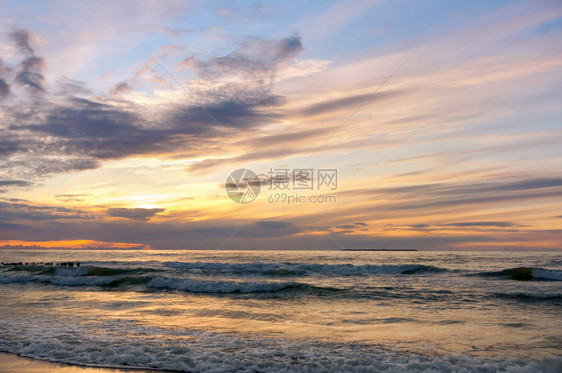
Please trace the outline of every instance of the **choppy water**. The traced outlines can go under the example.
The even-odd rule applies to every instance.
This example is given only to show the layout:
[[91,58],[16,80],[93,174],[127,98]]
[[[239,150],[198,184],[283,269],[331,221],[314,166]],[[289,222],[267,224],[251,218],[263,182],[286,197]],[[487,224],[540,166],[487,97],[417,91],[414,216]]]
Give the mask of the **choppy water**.
[[22,265],[0,267],[0,350],[42,359],[87,365],[152,368],[192,372],[279,371],[349,371],[354,372],[393,371],[562,371],[562,253],[477,253],[410,252],[260,251],[184,251],[1,251],[0,262],[45,262],[80,261],[80,268]]

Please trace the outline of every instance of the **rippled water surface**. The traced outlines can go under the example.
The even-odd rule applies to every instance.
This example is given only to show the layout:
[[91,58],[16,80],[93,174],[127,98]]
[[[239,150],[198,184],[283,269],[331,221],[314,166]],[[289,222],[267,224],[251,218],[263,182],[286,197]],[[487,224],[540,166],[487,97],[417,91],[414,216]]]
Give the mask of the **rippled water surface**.
[[[359,371],[457,371],[481,369],[485,371],[562,371],[562,255],[555,253],[453,253],[431,252],[243,251],[70,251],[1,251],[0,261],[23,264],[0,266],[0,350],[37,358],[88,365],[154,368],[184,371]],[[37,262],[63,262],[81,262],[78,268],[30,264]]]

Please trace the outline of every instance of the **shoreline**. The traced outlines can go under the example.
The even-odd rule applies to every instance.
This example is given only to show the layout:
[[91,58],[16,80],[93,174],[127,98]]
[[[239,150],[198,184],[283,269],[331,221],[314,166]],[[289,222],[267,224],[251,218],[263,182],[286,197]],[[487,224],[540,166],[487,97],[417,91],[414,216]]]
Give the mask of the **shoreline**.
[[16,354],[4,352],[0,352],[0,371],[4,373],[88,373],[169,373],[172,371],[155,370],[140,368],[120,368],[98,367],[85,366],[59,362],[54,362],[21,356]]

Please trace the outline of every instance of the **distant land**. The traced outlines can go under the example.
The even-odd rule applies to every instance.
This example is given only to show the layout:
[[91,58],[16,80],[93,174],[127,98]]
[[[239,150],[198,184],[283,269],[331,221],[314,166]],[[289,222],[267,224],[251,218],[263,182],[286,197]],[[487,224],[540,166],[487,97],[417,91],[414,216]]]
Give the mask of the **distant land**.
[[384,248],[380,249],[371,249],[365,248],[367,249],[344,249],[341,251],[420,251],[416,249],[388,249]]

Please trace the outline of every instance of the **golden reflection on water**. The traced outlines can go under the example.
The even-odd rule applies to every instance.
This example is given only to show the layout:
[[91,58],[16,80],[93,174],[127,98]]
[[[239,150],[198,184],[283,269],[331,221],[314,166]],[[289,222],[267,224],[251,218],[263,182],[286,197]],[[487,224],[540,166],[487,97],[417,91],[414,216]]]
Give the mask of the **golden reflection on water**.
[[[118,320],[135,325],[167,329],[174,332],[175,338],[188,341],[181,331],[196,330],[225,333],[259,333],[266,336],[281,336],[287,339],[297,339],[308,338],[328,342],[359,343],[377,346],[390,346],[394,349],[403,349],[407,351],[442,355],[450,353],[468,353],[475,356],[492,356],[498,353],[507,356],[520,356],[519,346],[528,345],[534,356],[553,356],[559,353],[554,345],[550,346],[536,342],[536,331],[510,324],[509,310],[505,310],[505,325],[485,321],[489,315],[485,309],[479,310],[446,309],[442,310],[409,309],[405,312],[391,302],[360,301],[355,303],[336,301],[332,299],[312,300],[305,297],[293,299],[250,299],[244,295],[228,296],[213,296],[172,292],[155,294],[132,291],[74,291],[70,294],[62,289],[50,294],[48,299],[39,291],[19,292],[17,303],[28,305],[22,309],[13,311],[32,314],[40,306],[44,312],[81,318],[85,323],[96,323],[100,320]],[[413,312],[422,323],[411,321]],[[537,320],[529,314],[529,320],[536,324]],[[100,334],[112,331],[98,330]],[[462,323],[450,320],[465,320]]]

